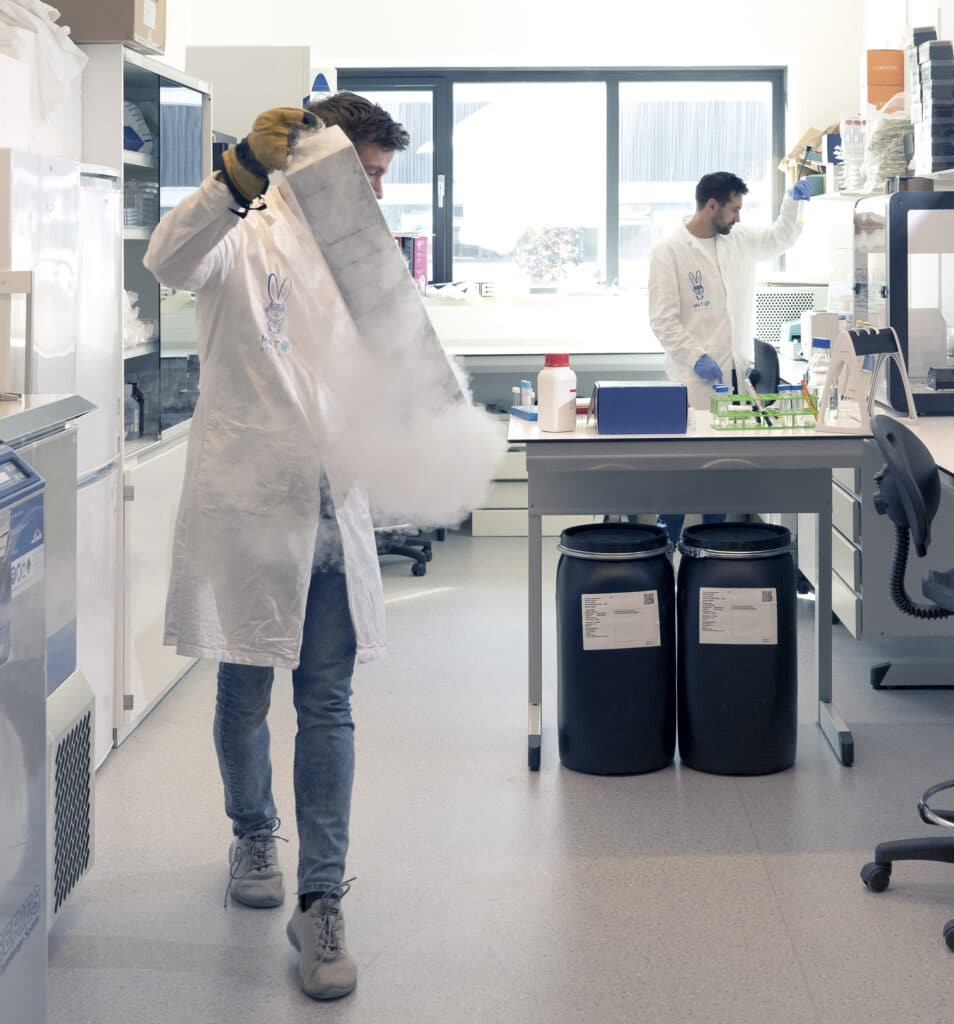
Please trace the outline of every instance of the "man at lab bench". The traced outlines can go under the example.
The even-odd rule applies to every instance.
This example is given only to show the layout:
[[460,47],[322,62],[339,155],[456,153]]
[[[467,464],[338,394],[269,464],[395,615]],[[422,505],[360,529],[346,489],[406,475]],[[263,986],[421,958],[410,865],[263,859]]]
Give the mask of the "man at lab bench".
[[298,724],[294,757],[294,783],[299,844],[298,897],[286,934],[300,954],[299,975],[304,992],[317,999],[348,995],[356,983],[356,963],[346,948],[341,901],[351,884],[344,875],[354,764],[351,680],[355,659],[366,660],[383,653],[383,593],[370,513],[364,494],[324,473],[325,410],[332,398],[323,387],[322,356],[330,340],[354,329],[328,267],[312,245],[284,181],[269,189],[269,175],[284,168],[299,133],[337,124],[352,142],[376,198],[383,198],[382,182],[395,152],[407,148],[409,133],[378,105],[344,91],[302,109],[282,108],[261,113],[248,136],[224,154],[222,169],[162,219],[152,237],[144,263],[164,285],[195,291],[202,381],[190,433],[185,480],[176,527],[172,576],[166,610],[166,639],[182,654],[219,660],[214,738],[232,830],[227,897],[251,907],[277,907],[285,896],[276,850],[277,813],[272,791],[267,716],[274,668],[291,669]]
[[[696,209],[671,235],[656,245],[651,253],[648,290],[650,324],[665,353],[665,369],[670,379],[686,385],[691,408],[708,411],[713,385],[740,381],[753,364],[755,266],[758,262],[776,257],[796,242],[802,228],[797,214],[799,201],[810,199],[809,183],[800,180],[786,193],[777,219],[768,229],[740,224],[743,199],[749,189],[742,179],[727,171],[704,175],[695,186]],[[661,516],[674,543],[678,540],[684,515]]]

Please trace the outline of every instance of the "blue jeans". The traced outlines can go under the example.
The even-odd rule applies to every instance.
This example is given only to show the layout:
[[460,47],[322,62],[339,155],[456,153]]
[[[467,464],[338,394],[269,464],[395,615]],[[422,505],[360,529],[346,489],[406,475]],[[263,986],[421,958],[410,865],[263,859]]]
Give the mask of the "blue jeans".
[[[677,545],[682,531],[685,514],[658,514],[657,519],[658,525],[663,526],[667,531],[670,540],[674,547]],[[702,519],[703,524],[710,524],[725,522],[725,514],[703,514]]]
[[[300,664],[292,673],[294,704],[298,715],[294,760],[294,784],[299,845],[298,892],[324,891],[344,879],[354,767],[354,731],[350,701],[356,644],[343,572],[333,569],[313,572],[306,606]],[[225,808],[237,837],[263,827],[277,814],[271,786],[270,735],[266,721],[273,679],[273,668],[220,663],[213,733],[225,794]]]

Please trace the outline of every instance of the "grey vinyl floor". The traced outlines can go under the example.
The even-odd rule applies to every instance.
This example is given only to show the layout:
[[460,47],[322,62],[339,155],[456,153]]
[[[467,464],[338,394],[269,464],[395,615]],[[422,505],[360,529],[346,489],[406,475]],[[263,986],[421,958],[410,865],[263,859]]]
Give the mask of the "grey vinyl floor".
[[[50,1024],[313,1021],[408,1024],[593,1022],[597,1024],[762,1024],[950,1023],[954,964],[940,933],[954,913],[954,865],[898,865],[887,893],[866,892],[858,873],[878,840],[933,832],[917,820],[916,802],[925,786],[954,774],[954,691],[872,691],[867,666],[882,657],[928,653],[952,661],[952,643],[860,645],[835,629],[835,701],[855,731],[856,766],[839,767],[815,724],[811,685],[801,687],[797,762],[788,772],[762,778],[719,778],[676,765],[646,776],[606,778],[574,773],[560,766],[556,743],[552,597],[545,596],[544,749],[540,773],[526,771],[526,541],[474,537],[460,531],[438,545],[425,577],[413,578],[405,560],[385,560],[391,656],[357,671],[354,702],[358,756],[348,872],[358,878],[345,902],[349,940],[359,965],[358,988],[336,1004],[315,1004],[300,992],[284,928],[289,908],[262,912],[223,904],[229,834],[211,741],[215,673],[207,663],[194,668],[101,768],[96,779],[96,865],[64,909],[50,937]],[[291,775],[294,726],[288,674],[279,674],[271,711],[275,789],[289,844],[280,851],[292,892],[296,851]],[[811,653],[811,602],[799,602],[800,655],[806,666]],[[554,544],[545,541],[545,567],[555,564]]]

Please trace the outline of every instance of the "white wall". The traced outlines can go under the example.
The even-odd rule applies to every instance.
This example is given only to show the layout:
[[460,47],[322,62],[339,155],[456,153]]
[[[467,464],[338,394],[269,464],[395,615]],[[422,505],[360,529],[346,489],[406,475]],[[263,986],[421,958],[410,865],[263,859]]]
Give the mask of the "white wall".
[[[317,4],[312,0],[270,0],[268,17],[261,17],[261,0],[168,0],[171,9],[191,6],[188,45],[311,45],[313,54],[341,66],[716,66],[776,65],[789,67],[788,145],[793,145],[808,126],[821,128],[857,110],[859,99],[859,61],[864,44],[867,8],[875,3],[904,7],[896,0],[828,0],[823,17],[790,0],[739,0],[724,14],[709,0],[655,3],[614,0],[585,4],[575,0],[486,0],[479,4],[448,0],[431,4],[396,4],[391,0],[366,0],[360,6]],[[171,47],[167,59],[178,58]]]
[[185,69],[185,47],[194,43],[193,36],[193,13],[195,5],[194,0],[166,0],[166,42],[164,54],[157,59],[181,70]]

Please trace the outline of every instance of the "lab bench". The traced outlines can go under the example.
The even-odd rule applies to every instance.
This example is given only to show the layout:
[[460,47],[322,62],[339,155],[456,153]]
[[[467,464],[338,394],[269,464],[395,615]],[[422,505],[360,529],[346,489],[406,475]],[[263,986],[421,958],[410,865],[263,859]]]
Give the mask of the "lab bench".
[[685,435],[599,435],[593,425],[578,424],[574,434],[542,434],[535,423],[512,417],[507,440],[525,444],[528,479],[528,762],[532,771],[540,767],[542,732],[542,518],[545,514],[596,515],[609,508],[623,508],[636,513],[653,513],[662,507],[698,513],[718,509],[731,513],[778,512],[811,514],[814,520],[816,574],[815,629],[815,669],[818,722],[839,761],[846,766],[854,762],[853,736],[833,705],[831,648],[832,566],[832,470],[861,467],[864,436],[776,430],[729,434],[712,428],[709,413],[693,411]]

